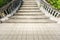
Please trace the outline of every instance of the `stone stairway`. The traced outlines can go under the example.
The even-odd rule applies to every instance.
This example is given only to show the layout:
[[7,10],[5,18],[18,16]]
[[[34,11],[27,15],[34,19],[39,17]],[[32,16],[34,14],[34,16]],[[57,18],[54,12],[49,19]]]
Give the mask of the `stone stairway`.
[[55,23],[57,22],[50,20],[47,16],[46,18],[45,14],[40,11],[38,7],[36,2],[34,1],[36,0],[24,0],[24,2],[21,8],[20,7],[20,11],[19,9],[18,12],[13,16],[9,18],[10,19],[2,23]]
[[49,19],[46,15],[45,17],[45,14],[40,11],[35,1],[36,0],[24,0],[24,2],[21,8],[20,7],[20,11],[19,9],[18,11],[14,16],[10,17],[9,16],[9,20],[7,20],[0,24],[0,40],[60,40],[60,24],[56,24],[58,23],[54,21]]

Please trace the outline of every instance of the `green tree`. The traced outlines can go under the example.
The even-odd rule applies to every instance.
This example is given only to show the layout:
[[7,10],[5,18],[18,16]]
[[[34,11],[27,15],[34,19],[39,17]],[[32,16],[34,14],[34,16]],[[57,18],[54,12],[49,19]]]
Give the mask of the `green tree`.
[[0,7],[2,7],[3,6],[13,0],[0,0]]
[[47,2],[51,4],[53,8],[60,10],[60,0],[46,0]]

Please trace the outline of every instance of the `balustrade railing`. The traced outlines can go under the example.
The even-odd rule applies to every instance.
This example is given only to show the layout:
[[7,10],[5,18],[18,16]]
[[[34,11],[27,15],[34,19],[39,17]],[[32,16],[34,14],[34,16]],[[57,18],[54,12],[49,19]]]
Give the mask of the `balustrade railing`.
[[2,19],[6,20],[3,18],[7,17],[7,18],[11,16],[13,16],[11,15],[15,13],[13,11],[17,12],[16,11],[18,10],[18,7],[19,9],[23,1],[21,0],[13,0],[6,5],[1,8],[0,9],[0,21],[2,21]]
[[53,16],[59,18],[60,16],[60,11],[56,10],[57,9],[51,8],[53,7],[44,0],[40,0],[40,2],[43,8],[49,13]]

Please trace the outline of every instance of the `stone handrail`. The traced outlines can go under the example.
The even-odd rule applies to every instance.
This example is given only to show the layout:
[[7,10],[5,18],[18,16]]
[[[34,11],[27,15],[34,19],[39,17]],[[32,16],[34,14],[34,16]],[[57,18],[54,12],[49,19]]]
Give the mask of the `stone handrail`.
[[60,16],[60,11],[56,10],[57,9],[52,8],[52,6],[44,0],[40,0],[40,4],[41,3],[43,8],[47,11],[49,12],[47,13],[49,13],[53,16],[59,18]]
[[23,0],[13,0],[4,6],[0,8],[0,21],[5,21],[6,19],[7,18],[13,15],[18,9],[19,8],[21,7]]

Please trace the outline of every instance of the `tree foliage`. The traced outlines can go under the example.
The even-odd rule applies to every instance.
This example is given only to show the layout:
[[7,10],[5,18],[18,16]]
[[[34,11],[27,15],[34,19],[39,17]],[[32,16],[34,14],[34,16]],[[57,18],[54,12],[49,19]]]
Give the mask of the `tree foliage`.
[[53,8],[60,10],[60,0],[46,0],[47,2],[51,4]]
[[13,0],[0,0],[0,7],[2,7],[3,6]]

